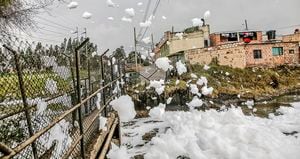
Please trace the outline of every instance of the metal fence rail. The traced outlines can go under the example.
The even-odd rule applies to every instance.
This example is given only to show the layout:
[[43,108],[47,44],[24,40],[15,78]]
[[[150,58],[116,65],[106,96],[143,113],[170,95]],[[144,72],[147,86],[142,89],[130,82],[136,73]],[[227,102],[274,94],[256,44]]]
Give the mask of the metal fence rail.
[[[94,137],[99,134],[99,116],[108,117],[109,112],[113,110],[108,107],[110,101],[119,96],[124,92],[120,84],[124,77],[124,72],[121,68],[123,64],[121,59],[117,59],[118,71],[112,63],[113,56],[108,57],[104,54],[97,60],[93,59],[90,52],[80,50],[89,43],[88,37],[75,48],[75,53],[68,55],[62,54],[65,58],[61,59],[62,63],[55,63],[51,56],[46,55],[35,60],[42,60],[47,57],[43,64],[41,61],[36,64],[31,64],[32,60],[24,58],[20,52],[13,49],[10,46],[4,45],[14,59],[14,68],[11,72],[0,77],[0,83],[7,83],[6,90],[0,92],[0,157],[5,159],[12,158],[32,158],[36,159],[41,158],[88,158],[90,150],[88,149],[89,145]],[[88,59],[83,62],[81,59],[84,55]],[[122,89],[116,92],[112,91],[117,87]]]

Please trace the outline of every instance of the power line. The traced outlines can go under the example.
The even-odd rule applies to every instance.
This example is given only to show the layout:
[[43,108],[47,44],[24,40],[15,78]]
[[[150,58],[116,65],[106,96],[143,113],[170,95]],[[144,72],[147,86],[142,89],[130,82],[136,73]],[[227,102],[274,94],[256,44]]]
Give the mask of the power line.
[[277,28],[274,29],[280,30],[281,29],[285,29],[289,28],[298,27],[300,26],[300,24],[296,25],[291,25]]
[[[295,24],[297,25],[292,25],[284,26],[275,28],[271,28],[274,30],[282,30],[290,28],[300,27],[300,24]],[[267,31],[272,30],[270,29],[265,29],[263,30],[260,31]]]
[[[152,16],[155,16],[156,13],[159,5],[161,1],[162,0],[158,0],[154,9],[152,13]],[[146,27],[146,28],[141,38],[140,39],[140,40],[143,39],[147,32],[149,27]]]
[[37,18],[48,22],[56,25],[64,28],[72,30],[73,28],[65,26],[55,22],[49,20],[39,16],[37,16]]
[[67,37],[64,35],[50,34],[39,31],[40,32],[36,32],[36,34],[43,35],[51,36],[56,37]]
[[23,35],[20,34],[16,36],[20,36],[26,38],[26,37],[32,39],[30,38],[43,40],[49,41],[61,43],[63,41],[60,41],[53,39],[44,38],[32,36],[32,35],[26,33]]
[[50,27],[57,29],[68,31],[70,31],[70,29],[65,29],[67,28],[60,27],[53,25],[42,22],[37,22],[40,24]]
[[58,32],[51,30],[43,28],[38,28],[41,30],[42,30],[56,34],[62,35],[66,36],[67,34],[59,32]]
[[[149,0],[147,4],[145,14],[144,15],[143,22],[145,22],[147,18],[148,14],[151,4],[152,0]],[[138,35],[138,37],[141,36],[141,35],[143,28],[140,28]]]

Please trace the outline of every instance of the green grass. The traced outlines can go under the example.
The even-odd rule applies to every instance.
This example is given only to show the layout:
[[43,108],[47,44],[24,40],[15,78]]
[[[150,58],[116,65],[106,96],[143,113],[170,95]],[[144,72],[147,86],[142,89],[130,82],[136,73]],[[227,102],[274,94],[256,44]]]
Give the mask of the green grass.
[[[70,90],[70,80],[65,80],[56,75],[52,73],[34,73],[28,74],[24,73],[23,80],[24,78],[24,85],[26,92],[26,96],[29,98],[42,97],[46,97],[51,96],[49,92],[45,89],[46,82],[48,79],[52,79],[57,82],[58,91],[61,92],[65,92]],[[0,76],[0,101],[5,100],[3,99],[10,98],[19,99],[21,98],[21,94],[19,86],[18,77],[16,74],[5,74],[7,75]]]

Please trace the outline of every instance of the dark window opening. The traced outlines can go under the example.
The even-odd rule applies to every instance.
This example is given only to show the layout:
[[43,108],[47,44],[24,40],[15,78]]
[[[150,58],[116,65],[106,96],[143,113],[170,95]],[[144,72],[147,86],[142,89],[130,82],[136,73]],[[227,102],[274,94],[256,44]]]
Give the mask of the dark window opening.
[[278,56],[283,55],[283,47],[273,47],[272,50],[272,55],[274,56]]
[[289,50],[290,55],[291,54],[294,54],[295,53],[293,49]]
[[204,40],[204,47],[208,47],[209,46],[208,41],[209,40]]
[[257,40],[257,33],[255,32],[240,32],[239,35],[240,39],[247,38],[251,39],[252,40]]
[[253,55],[254,59],[261,59],[262,57],[262,51],[260,50],[253,50]]
[[222,34],[221,35],[221,42],[231,42],[238,41],[238,37],[237,33],[224,33]]

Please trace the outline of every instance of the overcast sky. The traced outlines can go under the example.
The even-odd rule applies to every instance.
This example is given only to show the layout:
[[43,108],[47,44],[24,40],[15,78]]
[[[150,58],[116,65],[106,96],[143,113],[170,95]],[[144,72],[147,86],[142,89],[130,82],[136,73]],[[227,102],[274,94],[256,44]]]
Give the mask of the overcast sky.
[[[170,30],[173,25],[176,31],[180,31],[187,27],[193,26],[191,19],[203,17],[204,12],[208,10],[212,13],[207,22],[211,27],[211,32],[241,30],[245,28],[243,24],[246,18],[250,29],[263,30],[277,29],[278,34],[285,34],[292,33],[296,26],[300,27],[300,0],[161,0],[161,2],[151,26],[148,31],[146,37],[153,33],[156,43],[163,35],[163,31]],[[149,0],[111,0],[120,6],[115,8],[108,7],[105,0],[74,0],[80,4],[76,9],[71,10],[67,8],[67,4],[53,5],[47,14],[40,14],[39,16],[68,27],[75,29],[77,25],[82,33],[85,26],[88,30],[88,36],[92,38],[90,39],[99,46],[100,52],[107,48],[114,49],[121,45],[125,46],[126,50],[130,50],[130,48],[133,44],[133,26],[139,30],[139,23],[142,21],[147,4]],[[35,33],[37,36],[60,41],[63,35],[53,33],[53,31],[75,37],[66,28],[46,26],[49,22],[37,18],[38,22],[43,22],[39,25],[47,30],[39,30],[43,33]],[[123,11],[127,8],[134,8],[136,13],[132,23],[121,21],[121,18],[127,14]],[[88,11],[94,15],[89,20],[82,18],[82,13]],[[151,13],[157,0],[150,0],[152,3],[150,11]],[[114,17],[113,21],[106,19],[109,17]],[[141,1],[143,5],[139,6],[136,4]],[[168,17],[163,21],[162,16]],[[46,31],[51,30],[52,32]]]

